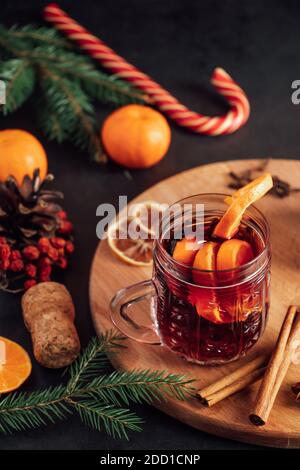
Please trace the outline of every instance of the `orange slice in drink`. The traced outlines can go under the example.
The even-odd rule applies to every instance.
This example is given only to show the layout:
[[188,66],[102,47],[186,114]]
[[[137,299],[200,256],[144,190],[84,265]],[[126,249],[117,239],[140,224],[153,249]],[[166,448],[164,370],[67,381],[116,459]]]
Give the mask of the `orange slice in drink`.
[[[232,240],[227,240],[222,243],[218,252],[216,265],[218,270],[229,270],[243,266],[254,259],[254,253],[250,243],[244,240],[236,239],[230,239]],[[252,288],[247,286],[241,286],[236,288],[233,298],[229,296],[224,295],[220,300],[222,307],[230,316],[235,321],[242,321],[246,319],[248,315],[255,311],[255,307],[257,303],[257,294],[252,294]],[[234,271],[227,272],[218,272],[219,279],[231,281],[234,279]]]
[[7,393],[17,389],[24,383],[31,373],[32,367],[30,359],[26,351],[18,344],[3,337],[0,337],[0,393]]
[[137,266],[152,266],[153,246],[153,240],[140,226],[137,219],[133,217],[130,217],[119,220],[108,228],[108,243],[111,249],[116,255],[119,258],[126,263]]
[[249,262],[254,258],[254,254],[251,245],[247,241],[238,239],[231,239],[225,241],[221,244],[217,254],[216,265],[217,270],[228,270],[240,267]]
[[[204,243],[198,251],[195,257],[193,264],[193,268],[195,268],[195,271],[193,271],[193,279],[196,284],[202,284],[206,285],[213,282],[214,275],[213,271],[216,271],[216,265],[217,253],[219,249],[219,243],[209,241]],[[196,270],[207,271],[211,271],[213,272],[201,272]]]
[[243,216],[247,208],[267,193],[273,187],[273,182],[271,174],[267,173],[257,178],[233,194],[230,198],[226,197],[225,202],[230,203],[229,207],[216,226],[213,233],[214,236],[225,239],[231,239],[235,234],[237,232]]
[[195,237],[190,238],[186,237],[176,242],[174,250],[172,256],[177,262],[184,264],[188,266],[192,266],[196,255],[199,249],[203,242],[197,242]]
[[194,268],[197,268],[193,272],[193,281],[200,286],[192,288],[189,296],[189,300],[195,307],[198,315],[209,321],[217,324],[231,322],[233,318],[225,311],[221,311],[214,286],[217,255],[219,248],[219,243],[208,241],[210,242],[205,242],[196,255],[193,265]]

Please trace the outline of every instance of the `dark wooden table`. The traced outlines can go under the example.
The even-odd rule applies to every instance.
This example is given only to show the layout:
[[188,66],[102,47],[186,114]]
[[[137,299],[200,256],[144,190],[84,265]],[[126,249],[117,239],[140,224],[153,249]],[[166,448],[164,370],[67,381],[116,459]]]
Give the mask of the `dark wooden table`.
[[[231,136],[212,138],[194,135],[172,125],[172,145],[166,158],[152,170],[132,172],[131,182],[124,175],[122,169],[110,163],[105,170],[90,162],[87,156],[68,145],[49,144],[40,132],[28,105],[9,117],[0,119],[0,128],[25,128],[40,138],[48,154],[50,171],[56,175],[56,186],[65,192],[65,205],[76,228],[76,250],[72,270],[65,274],[64,281],[72,293],[77,309],[77,324],[83,346],[94,334],[89,308],[88,289],[90,265],[98,241],[96,237],[96,207],[103,202],[117,203],[119,194],[126,194],[129,200],[153,184],[180,171],[206,163],[220,160],[259,157],[273,157],[298,158],[300,154],[300,107],[291,104],[291,82],[300,77],[300,9],[298,1],[222,1],[199,2],[195,0],[161,2],[157,0],[136,0],[68,1],[60,1],[61,6],[130,61],[155,78],[187,104],[204,113],[224,112],[223,104],[213,93],[207,82],[214,66],[222,66],[241,84],[248,94],[252,108],[251,118],[246,127]],[[1,449],[216,449],[253,449],[254,447],[207,435],[184,425],[148,406],[136,406],[136,411],[145,419],[144,430],[141,434],[132,434],[129,442],[115,440],[82,426],[77,418],[38,430],[0,438]],[[30,342],[21,318],[19,298],[6,294],[0,294],[0,334],[19,342],[31,351]],[[1,0],[1,20],[4,24],[40,22],[42,8],[47,2],[39,0]],[[34,371],[27,386],[29,390],[60,382],[60,373],[44,370],[34,363]],[[102,107],[99,111],[99,126],[110,109]]]

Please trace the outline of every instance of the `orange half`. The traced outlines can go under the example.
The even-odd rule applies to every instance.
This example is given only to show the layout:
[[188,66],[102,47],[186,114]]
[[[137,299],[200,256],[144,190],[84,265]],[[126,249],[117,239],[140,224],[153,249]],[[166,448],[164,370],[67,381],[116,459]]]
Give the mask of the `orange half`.
[[[247,241],[238,239],[225,240],[221,245],[217,255],[217,270],[229,270],[240,267],[253,260],[255,255],[251,246]],[[220,300],[222,307],[234,321],[242,321],[246,319],[248,315],[255,311],[255,307],[258,301],[258,293],[252,293],[251,287],[241,287],[236,289],[234,297],[225,296]],[[234,272],[230,271],[228,272],[219,272],[218,275],[220,279],[231,281],[230,280],[234,279]]]
[[0,336],[0,393],[7,393],[17,389],[24,383],[31,373],[32,367],[30,359],[26,351],[18,344],[5,338]]
[[247,241],[238,239],[231,239],[223,242],[220,247],[217,254],[217,260],[216,262],[217,270],[228,270],[240,267],[249,262],[254,258],[254,254],[251,245]]
[[266,194],[273,186],[273,181],[270,173],[267,173],[257,178],[242,188],[235,192],[232,196],[225,199],[225,203],[230,203],[229,207],[216,226],[213,233],[214,236],[225,239],[231,239],[238,230],[243,216],[247,208]]
[[[193,280],[195,283],[203,286],[208,285],[208,287],[193,287],[189,296],[189,300],[196,309],[198,315],[213,323],[222,323],[230,321],[232,319],[228,317],[220,310],[217,297],[214,288],[214,281],[216,266],[217,255],[219,248],[219,243],[209,241],[204,243],[197,253],[193,265],[194,270],[193,273]],[[202,272],[196,270],[208,271],[212,272]]]
[[196,270],[207,271],[216,271],[216,265],[217,253],[219,249],[219,243],[209,241],[204,243],[197,253],[194,260],[193,267],[196,271],[193,271],[193,279],[196,284],[204,285],[209,283],[213,281],[214,273],[212,272],[204,273],[206,272],[199,272]]
[[177,241],[172,255],[173,259],[179,262],[188,266],[192,266],[196,255],[200,247],[203,242],[200,243],[196,241],[196,238],[189,238],[187,237]]

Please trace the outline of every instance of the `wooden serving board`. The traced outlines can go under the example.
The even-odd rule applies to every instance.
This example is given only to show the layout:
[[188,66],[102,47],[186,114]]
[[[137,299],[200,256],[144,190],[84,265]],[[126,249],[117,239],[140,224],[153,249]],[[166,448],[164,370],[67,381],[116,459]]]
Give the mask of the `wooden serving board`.
[[[197,386],[201,388],[235,369],[261,351],[272,350],[281,324],[287,308],[290,303],[300,304],[300,193],[293,193],[289,197],[281,199],[268,195],[256,205],[265,213],[270,224],[273,255],[272,261],[271,308],[267,328],[263,337],[245,358],[230,364],[216,367],[206,367],[188,363],[162,346],[145,345],[131,340],[126,340],[127,349],[114,357],[113,362],[115,367],[127,370],[135,369],[165,369],[169,371],[189,375],[197,380]],[[249,423],[248,418],[257,389],[257,385],[225,400],[209,409],[202,406],[195,397],[186,402],[170,400],[166,403],[158,403],[154,405],[164,412],[189,425],[212,434],[250,443],[278,447],[291,447],[300,448],[300,404],[297,404],[290,390],[290,385],[300,380],[300,366],[292,365],[278,396],[267,425],[261,428],[256,427]],[[107,241],[102,241],[97,248],[91,270],[90,285],[90,301],[94,321],[97,332],[103,332],[113,327],[109,312],[109,303],[114,294],[121,288],[151,277],[151,269],[130,266],[115,257],[108,246]],[[229,170],[233,170],[237,172],[259,164],[259,160],[241,161],[237,160],[206,165],[176,175],[163,181],[146,191],[133,201],[153,200],[170,203],[193,194],[208,192],[230,192],[227,187]],[[295,187],[300,185],[300,161],[278,159],[271,161],[268,170],[273,174],[278,175]]]

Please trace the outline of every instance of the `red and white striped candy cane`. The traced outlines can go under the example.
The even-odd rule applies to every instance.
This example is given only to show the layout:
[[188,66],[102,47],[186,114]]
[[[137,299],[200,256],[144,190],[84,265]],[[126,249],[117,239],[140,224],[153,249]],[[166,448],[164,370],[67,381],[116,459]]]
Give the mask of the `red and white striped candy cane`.
[[212,85],[225,99],[231,108],[225,115],[213,117],[199,114],[190,110],[152,79],[119,56],[99,39],[90,33],[71,18],[55,4],[50,4],[44,8],[44,18],[65,34],[68,38],[73,40],[94,59],[100,62],[102,66],[108,69],[122,79],[130,82],[150,96],[153,103],[171,119],[175,121],[178,125],[183,126],[197,133],[215,136],[216,135],[229,134],[234,132],[244,125],[248,119],[250,111],[249,102],[244,92],[230,76],[222,68],[215,68],[211,80]]

